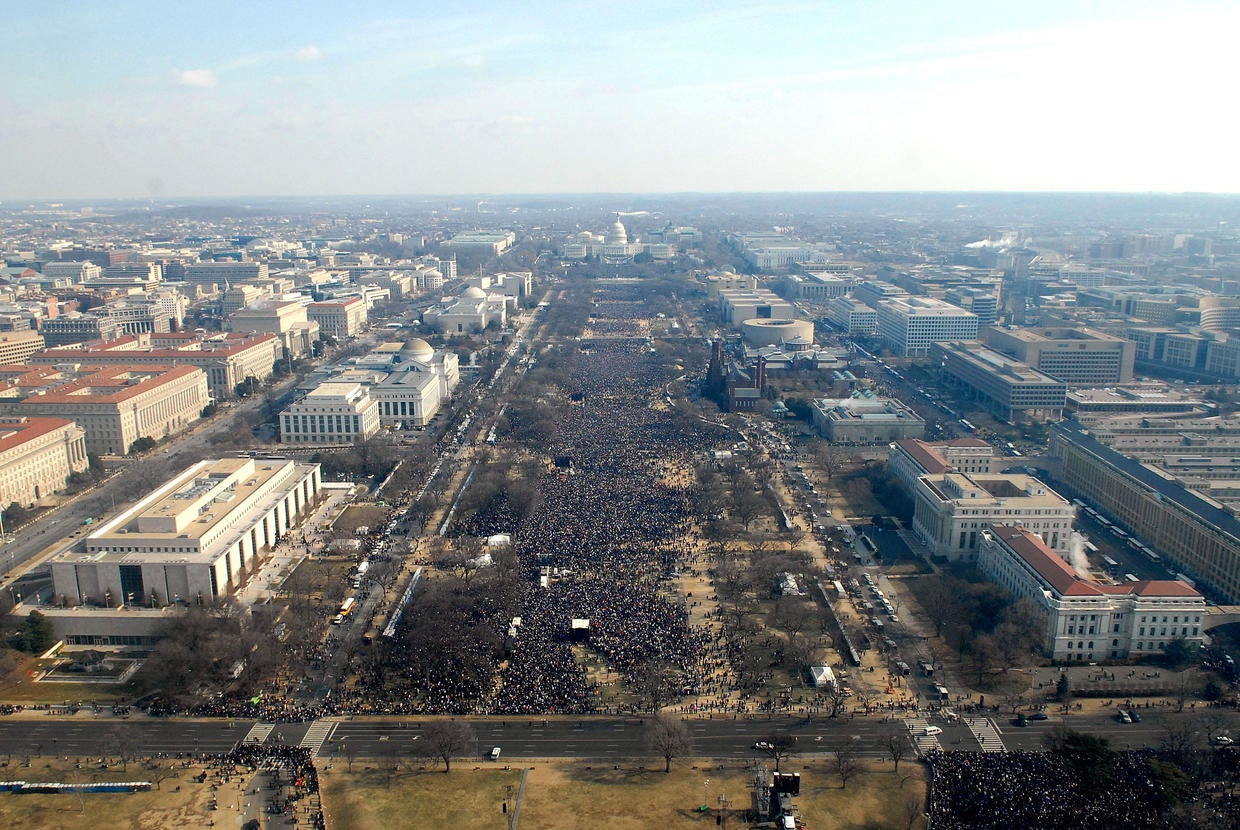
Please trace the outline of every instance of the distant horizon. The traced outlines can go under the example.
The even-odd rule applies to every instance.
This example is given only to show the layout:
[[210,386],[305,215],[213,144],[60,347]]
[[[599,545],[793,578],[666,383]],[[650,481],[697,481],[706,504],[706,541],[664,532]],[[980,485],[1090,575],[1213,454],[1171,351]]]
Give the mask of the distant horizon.
[[256,193],[229,195],[121,196],[32,197],[0,199],[0,207],[26,203],[55,204],[103,202],[175,204],[179,202],[212,202],[229,203],[254,200],[327,200],[389,199],[448,200],[485,199],[560,198],[577,197],[595,199],[614,197],[640,197],[663,198],[706,196],[756,197],[761,196],[894,196],[905,195],[930,196],[940,195],[1015,196],[1053,197],[1062,196],[1183,197],[1226,198],[1240,197],[1240,191],[1160,190],[1024,190],[948,189],[896,189],[857,190],[695,190],[673,191],[637,190],[627,191],[510,191],[447,192],[335,193]]
[[0,156],[10,162],[0,186],[0,201],[134,198],[231,199],[253,194],[487,194],[863,192],[1240,193],[1231,135],[1211,122],[1225,105],[1217,90],[1233,73],[1234,32],[1240,31],[1240,5],[1212,0],[1096,0],[1044,0],[989,4],[965,0],[820,3],[809,0],[630,0],[626,3],[468,0],[449,6],[404,0],[377,0],[346,10],[324,0],[258,3],[130,0],[118,5],[24,4],[5,16],[16,42],[49,46],[49,53],[7,65]]

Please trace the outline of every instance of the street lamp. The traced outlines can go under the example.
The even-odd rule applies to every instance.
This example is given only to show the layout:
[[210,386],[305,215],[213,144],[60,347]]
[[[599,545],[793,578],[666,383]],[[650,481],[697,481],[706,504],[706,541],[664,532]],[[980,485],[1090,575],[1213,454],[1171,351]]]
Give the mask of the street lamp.
[[705,778],[703,784],[703,798],[701,810],[704,812],[708,809],[708,792],[707,792],[710,781],[710,778]]

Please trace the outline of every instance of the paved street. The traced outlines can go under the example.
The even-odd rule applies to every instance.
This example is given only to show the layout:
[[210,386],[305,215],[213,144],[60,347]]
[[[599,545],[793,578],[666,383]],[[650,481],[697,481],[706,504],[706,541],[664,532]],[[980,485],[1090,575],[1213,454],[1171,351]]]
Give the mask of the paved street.
[[[28,754],[82,756],[118,754],[120,746],[135,755],[186,752],[224,753],[243,740],[306,745],[327,757],[378,757],[392,752],[411,753],[422,738],[424,721],[414,718],[327,719],[310,723],[264,724],[243,720],[198,720],[96,717],[84,711],[72,716],[30,715],[0,720],[0,754],[13,757]],[[586,718],[578,719],[509,718],[505,719],[471,719],[478,738],[478,757],[499,745],[506,759],[569,758],[616,761],[648,756],[643,719]],[[687,721],[698,757],[743,758],[755,755],[752,746],[778,728],[798,737],[797,754],[824,753],[845,742],[855,742],[859,755],[886,758],[885,737],[892,728],[913,742],[910,724],[919,734],[926,719],[825,718],[717,719]],[[1157,744],[1167,728],[1152,715],[1138,724],[1124,725],[1105,715],[1069,715],[1072,729],[1108,738],[1117,750]],[[1011,750],[1040,750],[1047,735],[1060,725],[1059,715],[1018,728],[1004,715],[981,719],[997,733],[1004,747]],[[981,751],[982,746],[972,728],[964,722],[949,724],[933,719],[927,722],[944,730],[932,740],[917,740],[923,751],[937,744],[946,750]],[[1235,713],[1213,713],[1234,730],[1240,723]],[[1185,716],[1167,715],[1169,723]]]

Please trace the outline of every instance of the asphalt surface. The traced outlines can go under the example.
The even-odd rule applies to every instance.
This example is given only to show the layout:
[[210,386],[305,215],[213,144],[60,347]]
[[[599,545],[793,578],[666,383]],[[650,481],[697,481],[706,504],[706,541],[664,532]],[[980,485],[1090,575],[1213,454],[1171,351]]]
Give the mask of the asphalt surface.
[[[266,743],[300,744],[310,734],[309,744],[325,757],[379,757],[392,754],[416,754],[425,722],[414,718],[363,718],[320,721],[313,723],[259,724],[251,720],[204,720],[102,717],[84,710],[75,715],[32,714],[0,720],[0,756],[19,757],[24,755],[105,756],[126,753],[134,755],[187,752],[224,753],[250,736]],[[762,757],[752,746],[783,729],[797,738],[796,755],[826,752],[850,743],[861,757],[887,758],[886,737],[893,729],[908,740],[910,758],[915,736],[904,719],[889,721],[874,717],[736,719],[718,716],[713,719],[686,720],[696,756],[723,758]],[[469,720],[476,732],[479,759],[496,746],[502,747],[502,759],[578,758],[602,761],[652,756],[646,744],[646,719],[587,718],[581,719],[487,718]],[[1147,716],[1141,723],[1124,725],[1108,715],[1068,715],[1069,728],[1107,738],[1117,750],[1157,745],[1167,728],[1156,716]],[[986,720],[1008,750],[1038,750],[1062,722],[1059,715],[1018,728],[1004,715],[990,715]],[[944,731],[932,742],[920,741],[924,750],[936,743],[945,750],[981,751],[978,736],[966,722],[951,723],[931,718],[930,722]],[[1226,712],[1233,734],[1240,725],[1240,716]]]
[[71,716],[52,715],[6,719],[0,723],[0,754],[13,757],[25,755],[116,756],[124,752],[133,755],[173,754],[183,752],[226,753],[242,739],[255,722],[218,720],[169,720],[140,717],[129,719],[97,717],[81,712]]

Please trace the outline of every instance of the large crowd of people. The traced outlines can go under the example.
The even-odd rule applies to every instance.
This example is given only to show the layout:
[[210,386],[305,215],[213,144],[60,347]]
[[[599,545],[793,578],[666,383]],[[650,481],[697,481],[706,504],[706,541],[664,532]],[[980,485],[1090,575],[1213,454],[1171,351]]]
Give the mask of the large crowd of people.
[[[708,668],[704,648],[712,639],[706,629],[692,627],[684,599],[667,592],[662,576],[693,552],[686,538],[695,517],[687,491],[668,480],[677,470],[692,469],[693,458],[709,448],[703,431],[680,425],[670,412],[655,408],[671,368],[656,355],[625,340],[583,342],[582,349],[561,366],[562,397],[555,403],[555,431],[543,453],[548,463],[536,484],[539,492],[531,510],[515,511],[504,489],[458,522],[460,531],[474,537],[509,534],[522,582],[502,612],[487,606],[481,610],[503,637],[512,616],[522,620],[494,659],[494,682],[487,684],[467,671],[453,679],[442,670],[428,672],[410,665],[399,699],[388,696],[383,709],[419,712],[482,712],[498,714],[583,713],[599,710],[597,689],[572,649],[581,643],[612,670],[630,678],[651,671],[662,673],[682,689],[699,689]],[[645,304],[603,299],[591,327],[617,333],[628,330],[632,320],[651,315]],[[381,690],[360,687],[336,699],[338,709],[372,710]],[[588,620],[584,628],[573,629],[572,620]],[[384,672],[399,671],[389,659]]]
[[[1065,753],[1009,753],[933,752],[926,757],[931,770],[930,825],[936,829],[1038,827],[1106,829],[1115,828],[1240,827],[1240,799],[1233,791],[1234,769],[1219,769],[1218,783],[1195,786],[1172,757],[1153,749],[1109,754],[1086,767]],[[1227,759],[1215,759],[1216,763],[1235,765]]]

